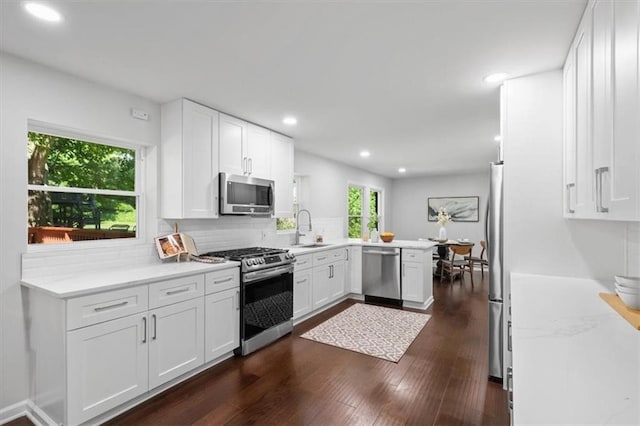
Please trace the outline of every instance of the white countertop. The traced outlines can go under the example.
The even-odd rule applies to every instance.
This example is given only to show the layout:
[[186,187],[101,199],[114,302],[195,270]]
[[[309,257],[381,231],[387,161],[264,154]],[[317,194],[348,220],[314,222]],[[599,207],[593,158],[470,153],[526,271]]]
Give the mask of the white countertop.
[[640,333],[598,296],[600,292],[613,292],[613,277],[610,284],[593,280],[513,273],[511,277],[513,356],[514,416],[515,424],[561,424],[566,425],[603,424],[640,425]]
[[218,264],[210,264],[193,261],[184,261],[182,262],[169,262],[147,265],[133,268],[113,269],[104,270],[98,269],[89,273],[27,279],[21,281],[24,286],[42,291],[57,298],[68,298],[142,284],[167,279],[235,267],[239,267],[240,263],[231,261]]
[[290,252],[298,255],[325,250],[349,246],[368,246],[389,247],[411,249],[419,249],[424,250],[431,249],[438,244],[431,241],[403,240],[394,240],[389,243],[380,242],[376,243],[362,241],[361,239],[343,239],[339,240],[334,240],[321,243],[325,245],[321,247],[312,247],[296,246],[286,247]]

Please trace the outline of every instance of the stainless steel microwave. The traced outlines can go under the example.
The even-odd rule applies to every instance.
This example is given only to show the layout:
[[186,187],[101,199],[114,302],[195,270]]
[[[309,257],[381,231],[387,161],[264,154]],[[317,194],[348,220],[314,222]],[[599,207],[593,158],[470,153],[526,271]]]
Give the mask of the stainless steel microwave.
[[272,216],[274,213],[274,192],[275,186],[274,181],[246,176],[229,174],[222,172],[219,175],[219,212],[223,215],[239,215]]

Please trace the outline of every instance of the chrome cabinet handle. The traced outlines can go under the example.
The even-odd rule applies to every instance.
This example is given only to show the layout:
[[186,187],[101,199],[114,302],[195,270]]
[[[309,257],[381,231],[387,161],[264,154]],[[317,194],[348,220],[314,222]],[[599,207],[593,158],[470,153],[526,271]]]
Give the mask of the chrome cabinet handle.
[[[320,257],[316,259],[319,261],[321,261],[327,259],[327,257],[325,256],[324,257]],[[300,234],[303,235],[305,234]]]
[[571,183],[566,185],[566,198],[567,212],[570,213],[575,213],[575,208],[574,210],[571,206],[571,190],[575,187],[575,183]]
[[215,280],[214,279],[213,284],[219,284],[230,281],[234,278],[232,277],[227,277],[227,278],[219,280]]
[[602,191],[603,187],[602,182],[602,177],[604,173],[609,171],[609,168],[605,166],[606,167],[602,167],[595,169],[596,185],[596,211],[600,213],[606,213],[610,210],[608,208],[603,206],[603,196]]
[[251,175],[253,170],[252,169],[252,158],[248,158],[248,174]]
[[510,319],[508,322],[507,345],[508,349],[510,351],[512,351],[512,323]]
[[142,343],[146,343],[147,341],[147,320],[146,316],[142,318],[143,322],[143,338]]
[[130,302],[126,301],[123,301],[121,302],[106,306],[95,307],[94,310],[94,311],[98,312],[123,306],[127,305]]
[[152,315],[153,323],[153,335],[152,340],[156,340],[157,338],[157,318],[156,314],[154,314]]
[[402,266],[402,276],[406,276],[405,270],[406,264],[403,263]]
[[240,305],[239,290],[237,290],[236,293],[236,310],[239,311],[240,309]]
[[242,169],[243,167],[243,173],[246,174],[247,174],[248,169],[247,164],[248,157],[243,157],[243,164]]
[[166,291],[165,295],[166,293],[167,296],[177,294],[189,291],[189,287],[185,287],[180,289],[171,291]]
[[345,249],[345,253],[346,259],[344,260],[349,261],[349,250],[347,249]]
[[507,408],[509,411],[513,409],[513,369],[510,365],[510,367],[507,367]]

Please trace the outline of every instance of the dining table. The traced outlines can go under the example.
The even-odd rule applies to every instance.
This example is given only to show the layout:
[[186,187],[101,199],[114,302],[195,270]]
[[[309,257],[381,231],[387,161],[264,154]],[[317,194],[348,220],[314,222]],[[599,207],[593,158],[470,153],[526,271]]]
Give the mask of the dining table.
[[[452,245],[469,245],[473,246],[476,244],[468,239],[441,239],[433,237],[429,237],[427,238],[420,238],[417,240],[426,241],[431,241],[436,243],[436,250],[438,255],[438,259],[436,267],[433,273],[434,277],[440,277],[441,265],[442,260],[449,260],[449,247]],[[441,278],[449,278],[448,276]]]

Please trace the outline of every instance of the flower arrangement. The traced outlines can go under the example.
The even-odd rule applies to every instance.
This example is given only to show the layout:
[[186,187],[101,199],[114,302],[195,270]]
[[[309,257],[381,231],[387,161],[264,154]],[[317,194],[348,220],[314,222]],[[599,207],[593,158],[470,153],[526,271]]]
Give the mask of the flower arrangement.
[[437,219],[437,223],[441,226],[445,226],[447,224],[452,220],[445,207],[440,207],[438,213]]

